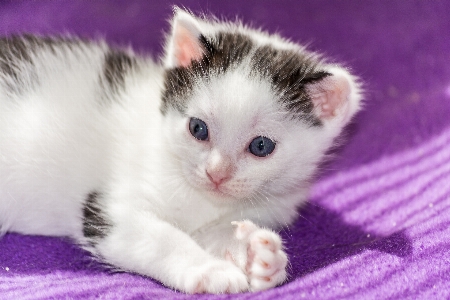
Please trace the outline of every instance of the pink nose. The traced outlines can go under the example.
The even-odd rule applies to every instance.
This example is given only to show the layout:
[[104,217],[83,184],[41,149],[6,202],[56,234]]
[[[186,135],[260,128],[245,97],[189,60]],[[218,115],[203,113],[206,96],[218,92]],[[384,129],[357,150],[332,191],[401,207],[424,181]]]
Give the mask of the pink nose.
[[224,171],[217,171],[219,172],[215,171],[217,170],[211,171],[206,170],[206,173],[210,181],[214,183],[217,186],[226,181],[230,178],[230,175],[228,171],[222,172]]
[[206,174],[208,178],[211,182],[215,184],[216,188],[223,183],[231,178],[234,171],[234,165],[230,157],[226,155],[222,155],[217,149],[211,151],[211,153],[208,158],[206,166]]

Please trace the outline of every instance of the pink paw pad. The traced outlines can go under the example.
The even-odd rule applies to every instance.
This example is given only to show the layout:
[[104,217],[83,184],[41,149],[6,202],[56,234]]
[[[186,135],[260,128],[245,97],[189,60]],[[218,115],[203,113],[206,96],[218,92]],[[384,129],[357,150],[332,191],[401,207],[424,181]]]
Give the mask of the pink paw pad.
[[244,221],[240,222],[233,222],[233,225],[237,225],[235,234],[236,238],[247,243],[247,262],[245,267],[245,271],[249,280],[252,291],[264,290],[276,286],[281,283],[286,279],[286,273],[285,269],[287,264],[287,257],[282,248],[282,242],[279,235],[269,230],[259,228],[250,221]]

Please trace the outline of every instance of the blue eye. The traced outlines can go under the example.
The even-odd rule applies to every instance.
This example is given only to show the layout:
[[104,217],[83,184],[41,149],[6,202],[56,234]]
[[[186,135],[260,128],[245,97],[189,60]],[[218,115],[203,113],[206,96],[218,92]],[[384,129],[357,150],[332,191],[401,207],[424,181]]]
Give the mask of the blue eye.
[[207,126],[205,122],[199,119],[195,118],[191,118],[190,120],[189,127],[190,132],[192,136],[199,140],[207,140],[208,138],[208,130]]
[[260,157],[264,157],[269,155],[274,151],[275,147],[275,142],[268,138],[267,137],[259,136],[252,140],[252,141],[249,146],[249,151],[254,155]]

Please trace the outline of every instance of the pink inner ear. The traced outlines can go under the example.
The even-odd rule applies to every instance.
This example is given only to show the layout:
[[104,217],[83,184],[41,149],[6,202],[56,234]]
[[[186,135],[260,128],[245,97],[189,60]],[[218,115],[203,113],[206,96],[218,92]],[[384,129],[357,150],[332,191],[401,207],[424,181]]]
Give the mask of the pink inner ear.
[[338,76],[334,76],[331,78],[326,80],[324,84],[318,87],[312,87],[313,102],[317,112],[319,118],[324,119],[329,119],[342,114],[346,114],[347,108],[348,97],[350,93],[350,87],[348,82],[345,77]]
[[175,40],[175,57],[177,61],[179,66],[185,67],[190,65],[192,60],[200,60],[203,55],[203,49],[199,42],[197,37],[193,36],[191,32],[185,28],[180,26],[176,35]]

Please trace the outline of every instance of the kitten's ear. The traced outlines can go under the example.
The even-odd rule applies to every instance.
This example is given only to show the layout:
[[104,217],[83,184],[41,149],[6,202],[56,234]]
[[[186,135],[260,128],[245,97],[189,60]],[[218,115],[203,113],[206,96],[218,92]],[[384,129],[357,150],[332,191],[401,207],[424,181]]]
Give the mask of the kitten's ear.
[[323,122],[338,120],[344,125],[348,122],[353,115],[359,110],[361,95],[359,85],[354,77],[349,74],[346,70],[339,68],[332,68],[328,71],[331,75],[322,80],[321,82],[308,87],[314,106],[314,112]]
[[167,68],[184,67],[190,65],[193,60],[199,60],[203,55],[204,49],[200,41],[201,32],[200,31],[200,24],[192,15],[187,12],[175,7],[174,10],[175,15],[172,21],[172,29],[171,34],[168,39],[166,53],[165,65]]

